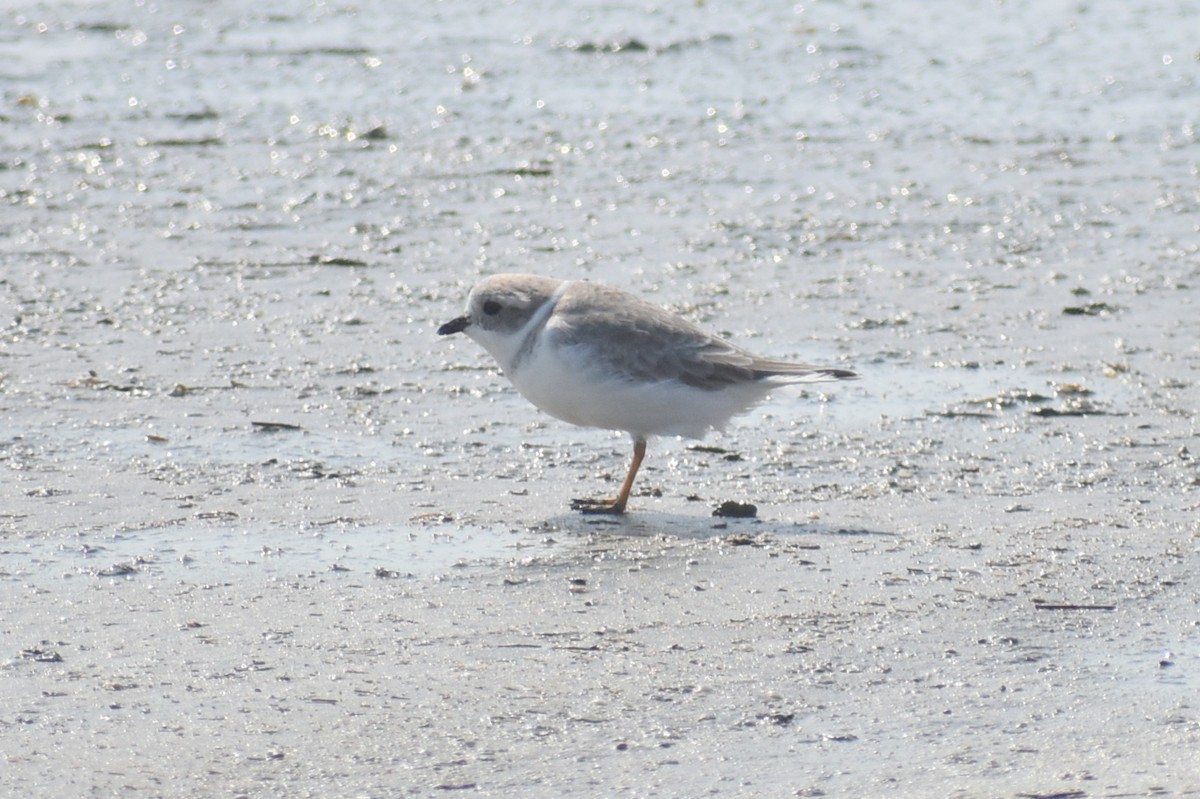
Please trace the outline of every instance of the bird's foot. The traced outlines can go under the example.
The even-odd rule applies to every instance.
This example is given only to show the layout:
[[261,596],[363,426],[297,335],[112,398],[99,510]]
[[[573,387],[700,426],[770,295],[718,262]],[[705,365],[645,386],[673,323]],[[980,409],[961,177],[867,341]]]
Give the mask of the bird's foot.
[[619,515],[625,512],[626,501],[622,498],[614,499],[573,499],[570,505],[571,509],[586,514],[598,514]]

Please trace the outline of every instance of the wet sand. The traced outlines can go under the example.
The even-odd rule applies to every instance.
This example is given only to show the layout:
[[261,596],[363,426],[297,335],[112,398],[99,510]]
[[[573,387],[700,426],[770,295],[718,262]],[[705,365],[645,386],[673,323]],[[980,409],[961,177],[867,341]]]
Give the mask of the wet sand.
[[[15,790],[184,796],[218,793],[241,795],[425,795],[455,788],[489,795],[618,794],[708,795],[1184,795],[1195,791],[1195,586],[1183,540],[1162,547],[1113,544],[1120,508],[1092,508],[1095,519],[1067,518],[1038,496],[1027,510],[981,502],[962,523],[930,523],[943,503],[900,498],[876,528],[731,523],[728,527],[657,513],[588,533],[564,523],[564,546],[433,580],[341,572],[262,580],[242,576],[210,581],[75,576],[7,590],[6,639],[24,647],[5,662],[7,784]],[[840,519],[854,503],[834,503]]]
[[[452,16],[444,7],[399,18],[387,4],[270,11],[221,2],[189,20],[164,7],[58,3],[20,14],[0,36],[6,68],[0,252],[0,788],[20,795],[555,796],[1135,796],[1200,794],[1198,672],[1200,645],[1197,240],[1195,11],[1103,3],[1079,10],[1010,3],[930,17],[899,6],[568,8],[519,4]],[[620,284],[762,354],[854,368],[861,382],[781,393],[707,442],[653,441],[627,518],[573,516],[569,498],[612,492],[629,457],[624,437],[561,425],[527,405],[471,342],[437,339],[436,326],[460,312],[469,284],[491,271],[527,271]],[[715,519],[710,512],[725,500],[756,504],[757,519]]]

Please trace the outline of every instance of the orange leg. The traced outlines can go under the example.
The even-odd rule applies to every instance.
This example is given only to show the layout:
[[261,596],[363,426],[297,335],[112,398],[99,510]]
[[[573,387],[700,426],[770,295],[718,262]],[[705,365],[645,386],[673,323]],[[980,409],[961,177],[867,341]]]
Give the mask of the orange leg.
[[619,494],[615,499],[609,500],[585,499],[577,499],[572,501],[571,508],[587,514],[623,514],[635,479],[646,452],[646,440],[641,438],[636,438],[634,442],[633,458],[628,472]]

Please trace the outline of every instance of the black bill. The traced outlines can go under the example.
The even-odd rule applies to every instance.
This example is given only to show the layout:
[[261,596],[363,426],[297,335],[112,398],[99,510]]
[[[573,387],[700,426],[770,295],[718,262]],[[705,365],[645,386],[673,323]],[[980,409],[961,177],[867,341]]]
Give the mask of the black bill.
[[467,328],[470,324],[470,319],[466,316],[460,316],[440,326],[436,332],[439,335],[448,335],[460,332]]

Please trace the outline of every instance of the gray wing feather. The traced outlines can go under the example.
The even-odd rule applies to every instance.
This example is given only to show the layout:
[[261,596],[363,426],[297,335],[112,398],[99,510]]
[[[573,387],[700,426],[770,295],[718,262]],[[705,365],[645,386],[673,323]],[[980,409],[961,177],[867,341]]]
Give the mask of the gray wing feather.
[[588,348],[588,358],[606,371],[623,375],[633,382],[651,382],[675,380],[702,390],[718,390],[734,384],[747,384],[763,381],[786,383],[841,379],[854,375],[847,371],[761,358],[733,345],[658,307],[615,289],[588,283],[575,284],[559,302],[548,332],[555,337],[555,344]]

